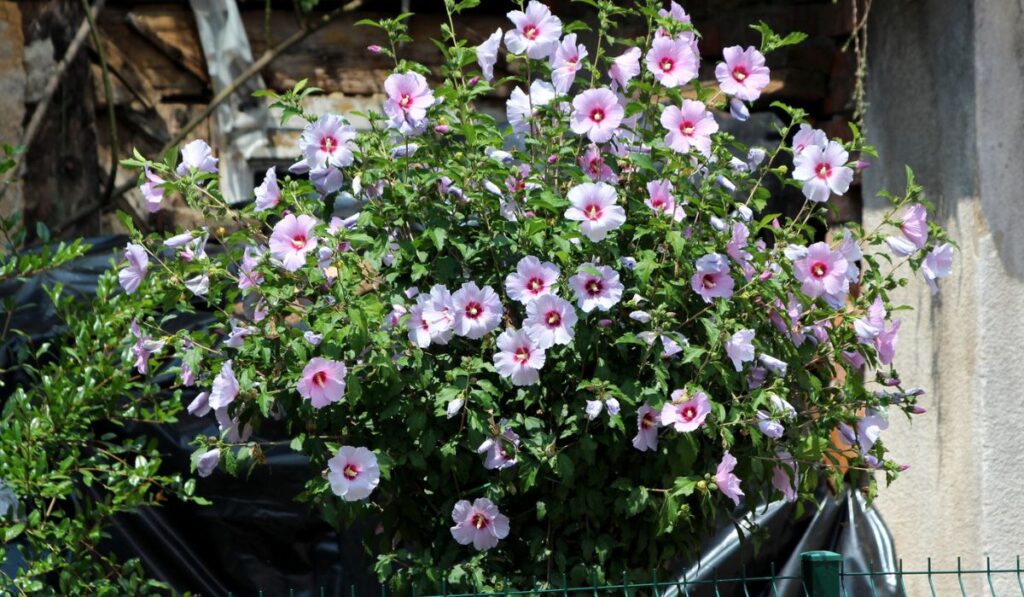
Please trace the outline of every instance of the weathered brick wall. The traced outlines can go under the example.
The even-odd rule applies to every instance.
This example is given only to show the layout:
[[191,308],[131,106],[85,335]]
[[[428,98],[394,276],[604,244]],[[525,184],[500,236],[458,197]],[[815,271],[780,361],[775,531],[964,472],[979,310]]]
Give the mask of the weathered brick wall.
[[[836,136],[847,137],[855,67],[853,55],[841,49],[853,29],[852,0],[690,0],[682,2],[702,34],[701,51],[708,63],[700,78],[713,81],[713,60],[726,45],[758,43],[758,35],[748,24],[763,20],[779,32],[804,31],[810,36],[803,44],[780,51],[769,59],[774,79],[767,93],[755,106],[755,116],[743,127],[748,139],[771,138],[772,100],[783,100],[808,110],[816,124]],[[188,4],[112,0],[99,19],[104,45],[114,76],[114,99],[118,117],[119,154],[125,156],[134,147],[153,155],[208,103],[213,95],[194,20]],[[285,89],[304,77],[326,93],[315,101],[315,109],[347,112],[379,106],[381,85],[391,66],[390,58],[368,54],[365,46],[383,41],[378,29],[352,26],[357,20],[391,14],[400,9],[400,1],[365,2],[377,12],[357,11],[343,16],[277,59],[261,73],[270,88]],[[91,112],[81,131],[94,131],[99,144],[80,154],[97,182],[109,165],[109,136],[95,50],[82,55],[93,62],[92,71],[65,83]],[[288,2],[274,7],[268,41],[262,2],[242,1],[239,6],[254,56],[293,34],[299,26]],[[443,17],[441,1],[417,1],[410,25],[415,42],[400,49],[403,55],[429,65],[438,63],[441,55],[428,39],[436,35]],[[504,14],[512,3],[490,0],[478,11],[457,21],[457,29],[472,40],[480,40],[495,29],[508,27]],[[35,177],[25,181],[30,213],[52,225],[60,215],[52,208],[53,182]],[[295,155],[296,127],[268,130],[274,148],[255,162],[280,163]],[[859,220],[861,208],[859,184],[837,203],[839,220]],[[149,218],[156,229],[189,224],[189,211],[173,207]],[[89,217],[71,231],[83,233],[109,232],[116,227],[111,217]],[[594,16],[568,0],[549,2],[557,13],[592,21]],[[29,39],[39,37],[36,24],[44,19],[37,5],[23,27]],[[209,122],[189,136],[210,138]],[[54,131],[36,145],[47,144],[68,132]],[[503,109],[498,96],[490,109]],[[84,135],[73,142],[80,146],[88,141]],[[120,183],[132,180],[126,173],[120,174]]]

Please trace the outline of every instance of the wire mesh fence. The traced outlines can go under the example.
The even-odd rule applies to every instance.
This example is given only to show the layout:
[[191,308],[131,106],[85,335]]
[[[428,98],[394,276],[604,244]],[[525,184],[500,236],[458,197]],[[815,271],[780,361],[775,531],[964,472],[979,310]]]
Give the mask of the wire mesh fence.
[[[654,571],[648,580],[628,579],[610,583],[575,584],[564,582],[551,586],[536,584],[530,588],[516,588],[506,584],[487,590],[450,589],[444,585],[433,591],[419,591],[414,587],[408,591],[396,592],[382,587],[379,593],[367,594],[352,587],[347,595],[354,597],[481,597],[489,596],[642,597],[902,597],[958,595],[962,597],[986,596],[997,597],[1016,595],[1024,597],[1024,569],[1018,556],[1013,567],[993,567],[990,559],[986,559],[985,568],[966,568],[959,557],[956,561],[956,568],[935,568],[930,557],[925,569],[904,569],[901,561],[896,570],[846,570],[842,555],[831,552],[816,551],[801,553],[800,574],[776,574],[772,565],[769,575],[720,578],[716,577],[662,579]],[[324,597],[336,594],[320,589],[314,593],[291,591],[288,596],[317,595]],[[260,591],[257,597],[273,597]]]

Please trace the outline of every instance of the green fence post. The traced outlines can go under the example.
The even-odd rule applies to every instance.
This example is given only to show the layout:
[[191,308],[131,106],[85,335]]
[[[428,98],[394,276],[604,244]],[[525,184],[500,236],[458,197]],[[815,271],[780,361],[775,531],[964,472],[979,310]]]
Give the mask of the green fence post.
[[839,554],[827,551],[813,551],[801,553],[802,577],[806,595],[810,597],[840,597],[840,567],[843,559]]

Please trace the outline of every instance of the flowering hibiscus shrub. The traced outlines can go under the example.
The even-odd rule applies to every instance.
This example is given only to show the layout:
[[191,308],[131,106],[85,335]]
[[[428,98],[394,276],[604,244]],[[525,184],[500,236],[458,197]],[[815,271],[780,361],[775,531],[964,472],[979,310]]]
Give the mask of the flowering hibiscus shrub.
[[[379,576],[392,582],[522,584],[533,576],[550,583],[673,569],[725,515],[742,524],[741,509],[760,500],[809,498],[820,479],[850,470],[899,473],[879,436],[889,411],[923,412],[891,367],[899,325],[888,293],[917,271],[932,285],[949,273],[952,247],[931,221],[912,176],[878,229],[868,232],[852,224],[826,238],[819,237],[832,197],[844,193],[871,150],[854,127],[850,143],[832,140],[803,122],[803,111],[774,103],[789,119],[778,147],[745,147],[718,125],[725,118],[743,119],[771,79],[764,54],[801,40],[759,26],[761,47],[733,47],[710,59],[717,85],[701,84],[699,38],[683,8],[648,0],[635,9],[593,0],[600,22],[589,48],[576,39],[586,24],[565,22],[536,0],[509,14],[509,25],[474,47],[454,34],[454,17],[478,2],[450,0],[439,44],[445,63],[437,73],[401,57],[405,16],[371,23],[389,43],[369,49],[395,58],[382,113],[366,114],[370,127],[357,132],[342,116],[307,114],[301,100],[312,91],[302,84],[282,95],[266,93],[285,116],[306,119],[301,159],[284,174],[270,168],[249,207],[232,210],[217,190],[217,160],[199,139],[157,162],[138,156],[127,163],[145,169],[143,191],[153,207],[175,192],[209,217],[210,226],[162,238],[133,238],[118,277],[139,306],[129,345],[139,372],[158,363],[180,368],[180,383],[201,391],[187,408],[193,416],[216,416],[221,434],[199,439],[194,463],[200,476],[260,463],[263,432],[288,435],[291,447],[309,457],[313,473],[302,496],[340,526],[365,517],[376,522],[366,544],[377,555]],[[220,314],[210,330],[172,332],[175,317],[199,301]],[[768,211],[769,183],[802,191],[803,205],[793,219]],[[475,101],[508,88],[507,125],[474,108]],[[358,201],[359,213],[344,219],[333,216],[338,197]],[[641,37],[623,37],[617,27],[626,21],[647,24]],[[513,75],[495,80],[494,65],[503,57]]]

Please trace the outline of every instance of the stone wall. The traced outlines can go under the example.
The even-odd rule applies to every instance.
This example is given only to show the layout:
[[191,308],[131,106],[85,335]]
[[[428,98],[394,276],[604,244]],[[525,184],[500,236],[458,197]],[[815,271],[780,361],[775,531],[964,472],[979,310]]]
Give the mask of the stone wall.
[[[995,567],[1013,566],[1015,556],[1024,552],[1020,513],[1024,507],[1024,483],[1020,483],[1018,450],[1014,442],[1024,427],[1024,367],[1020,366],[1024,355],[1024,239],[1019,224],[1024,211],[1018,153],[1024,141],[1024,20],[1021,3],[1001,0],[896,0],[876,3],[870,24],[868,132],[882,157],[864,176],[865,225],[872,226],[881,219],[886,203],[875,195],[880,189],[903,189],[903,164],[911,164],[935,209],[932,213],[960,245],[952,276],[941,283],[941,293],[934,297],[920,281],[898,292],[895,298],[916,308],[904,317],[896,364],[908,384],[928,387],[924,403],[929,413],[910,422],[894,417],[886,438],[898,459],[913,466],[889,489],[882,491],[879,503],[907,568],[923,568],[929,555],[937,567],[955,568],[956,556],[963,556],[964,564],[983,567],[988,556]],[[1006,577],[1002,590],[1016,592],[1016,578]]]

